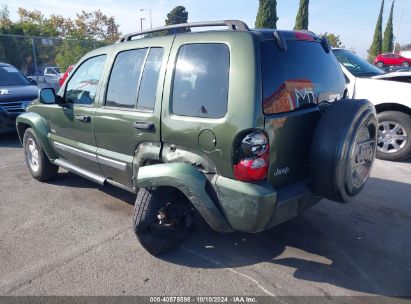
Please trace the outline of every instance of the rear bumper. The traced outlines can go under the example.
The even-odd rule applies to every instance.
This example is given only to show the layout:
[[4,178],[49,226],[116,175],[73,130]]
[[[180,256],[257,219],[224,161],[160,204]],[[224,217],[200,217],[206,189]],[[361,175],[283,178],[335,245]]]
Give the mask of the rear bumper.
[[290,219],[298,215],[304,210],[320,201],[321,197],[315,197],[305,182],[299,182],[277,192],[269,183],[261,183],[255,184],[242,182],[226,178],[217,175],[212,182],[215,188],[219,202],[226,218],[232,228],[236,230],[252,233],[259,232],[277,225]]
[[0,107],[0,134],[3,134],[16,132],[16,128],[15,121],[16,123],[16,118],[18,115],[18,113],[10,113],[4,110]]

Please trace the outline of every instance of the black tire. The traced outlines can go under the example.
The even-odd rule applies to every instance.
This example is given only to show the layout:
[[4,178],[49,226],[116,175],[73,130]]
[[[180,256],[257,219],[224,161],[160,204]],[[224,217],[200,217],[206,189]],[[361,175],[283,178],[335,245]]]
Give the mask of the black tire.
[[186,237],[189,231],[188,222],[185,218],[179,218],[179,223],[171,227],[166,227],[159,224],[157,216],[162,209],[169,204],[178,204],[178,207],[184,210],[185,216],[191,217],[191,205],[183,194],[174,188],[166,187],[159,187],[154,189],[141,188],[138,192],[134,208],[133,227],[137,238],[142,246],[152,255],[157,256],[174,248]]
[[[394,111],[386,111],[378,114],[379,127],[379,131],[377,147],[377,158],[390,161],[400,161],[411,157],[411,116],[402,112]],[[395,130],[396,126],[400,127],[396,132]],[[389,139],[387,133],[391,133]],[[392,132],[387,132],[390,128]],[[405,135],[405,139],[401,139],[404,137]]]
[[384,67],[384,63],[380,61],[381,62],[377,62],[377,66],[380,68]]
[[403,66],[405,67],[409,67],[410,63],[409,65],[409,62],[405,61],[404,63],[403,61]]
[[[58,171],[59,167],[51,163],[48,157],[44,152],[36,135],[32,128],[26,128],[23,138],[23,145],[25,157],[26,164],[32,176],[38,181],[45,182],[55,177]],[[32,157],[35,153],[36,157],[35,163]],[[30,149],[36,148],[36,153],[31,151],[35,151]]]
[[315,194],[336,202],[345,203],[349,201],[361,191],[369,176],[375,156],[377,131],[377,117],[373,106],[368,100],[342,100],[333,103],[326,108],[316,128],[313,139],[310,154],[310,178],[312,187]]

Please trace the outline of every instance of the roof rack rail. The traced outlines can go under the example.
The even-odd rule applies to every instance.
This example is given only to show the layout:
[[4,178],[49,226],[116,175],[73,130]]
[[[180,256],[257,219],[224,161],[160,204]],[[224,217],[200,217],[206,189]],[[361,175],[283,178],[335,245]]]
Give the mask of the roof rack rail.
[[123,42],[130,41],[133,37],[151,33],[180,28],[208,27],[217,26],[227,26],[228,30],[237,31],[249,31],[247,24],[242,21],[236,20],[222,20],[218,21],[210,21],[202,22],[184,23],[178,24],[165,26],[131,33],[126,35],[121,36],[117,42]]

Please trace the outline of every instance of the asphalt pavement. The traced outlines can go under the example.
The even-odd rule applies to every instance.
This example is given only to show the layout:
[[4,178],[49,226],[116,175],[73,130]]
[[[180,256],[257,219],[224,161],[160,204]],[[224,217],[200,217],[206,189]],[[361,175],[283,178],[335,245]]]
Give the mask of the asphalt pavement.
[[132,230],[134,195],[112,187],[103,187],[61,169],[58,177],[50,183],[40,183],[31,177],[24,162],[22,149],[16,135],[0,135],[0,295],[225,295],[274,296],[305,295],[334,296],[379,295],[400,297],[411,296],[411,161],[397,162],[376,161],[369,181],[362,193],[350,204],[340,204],[324,200],[295,219],[267,231],[257,234],[234,233],[222,234],[214,232],[203,223],[198,224],[187,240],[177,249],[159,258],[149,255],[138,243]]

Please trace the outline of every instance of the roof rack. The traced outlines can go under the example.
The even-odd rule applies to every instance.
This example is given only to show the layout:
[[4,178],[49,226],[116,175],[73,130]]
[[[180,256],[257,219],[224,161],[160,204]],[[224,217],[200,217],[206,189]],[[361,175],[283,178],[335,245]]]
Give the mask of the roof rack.
[[123,42],[130,41],[133,37],[146,34],[157,32],[174,29],[183,28],[205,27],[220,26],[227,26],[228,30],[237,31],[249,31],[247,24],[242,21],[236,20],[222,20],[218,21],[210,21],[202,22],[184,23],[178,24],[165,26],[147,30],[136,32],[121,36],[117,42]]

